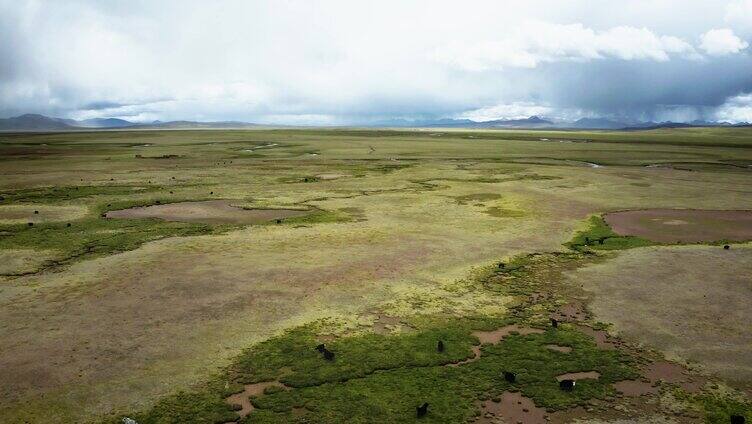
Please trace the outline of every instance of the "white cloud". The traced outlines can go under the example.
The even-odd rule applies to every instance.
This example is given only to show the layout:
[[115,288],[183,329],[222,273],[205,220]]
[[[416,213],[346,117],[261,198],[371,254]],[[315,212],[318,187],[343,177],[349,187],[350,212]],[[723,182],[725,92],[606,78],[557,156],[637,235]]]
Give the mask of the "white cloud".
[[688,42],[676,37],[656,34],[647,29],[628,26],[619,26],[603,31],[596,31],[581,24],[570,24],[566,25],[532,21],[522,23],[506,31],[495,40],[476,43],[452,43],[436,50],[436,60],[466,70],[481,71],[511,67],[534,68],[543,63],[562,61],[586,61],[600,59],[615,58],[623,60],[651,60],[661,62],[668,61],[673,54],[694,59],[698,56],[695,50]]
[[724,121],[734,123],[738,123],[743,122],[752,123],[752,93],[745,93],[730,98],[721,106],[715,111],[715,119],[719,121]]
[[752,0],[733,0],[725,7],[725,22],[729,24],[736,29],[737,29],[748,35],[752,32]]
[[516,102],[508,104],[502,104],[481,108],[459,114],[458,118],[465,119],[469,119],[475,121],[486,121],[498,119],[523,119],[532,116],[548,116],[555,110],[551,107],[530,102]]
[[719,56],[737,53],[745,49],[750,45],[747,42],[736,36],[731,29],[712,29],[701,35],[701,41],[700,48],[708,54],[710,55]]

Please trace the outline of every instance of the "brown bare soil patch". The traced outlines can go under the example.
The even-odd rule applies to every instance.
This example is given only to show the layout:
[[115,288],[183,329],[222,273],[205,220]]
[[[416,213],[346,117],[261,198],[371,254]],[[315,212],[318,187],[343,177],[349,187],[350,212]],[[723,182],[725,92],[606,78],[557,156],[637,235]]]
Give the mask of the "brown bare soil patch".
[[232,395],[226,398],[226,402],[231,405],[239,405],[242,407],[237,412],[241,419],[245,417],[253,411],[254,407],[249,398],[262,395],[268,387],[280,387],[287,388],[285,385],[277,381],[266,381],[268,382],[263,382],[245,385],[243,391]]
[[643,210],[622,211],[607,214],[603,217],[616,233],[621,235],[636,236],[661,243],[698,242],[708,242],[724,240],[743,241],[752,239],[752,211],[740,210],[705,210],[683,209],[647,209]]
[[476,423],[490,424],[499,422],[508,423],[543,424],[547,423],[545,409],[537,407],[532,400],[516,392],[505,392],[501,395],[500,402],[495,402],[492,400],[483,401],[482,406],[482,415],[476,421]]
[[643,375],[654,383],[661,381],[678,385],[688,392],[693,393],[698,393],[706,381],[702,377],[691,375],[682,365],[666,361],[658,361],[652,363],[644,368]]
[[586,319],[587,315],[581,303],[577,302],[572,302],[561,306],[555,311],[552,317],[560,321],[570,321],[574,322],[578,321],[582,321]]
[[[529,327],[520,327],[516,325],[509,325],[492,331],[476,331],[472,333],[475,336],[480,340],[481,344],[495,344],[500,342],[505,337],[512,334],[518,334],[522,335],[543,333],[543,330]],[[481,355],[481,345],[477,345],[472,347],[473,357],[467,359],[456,363],[446,364],[449,366],[458,366],[473,362],[479,359]]]
[[374,322],[373,327],[373,331],[378,334],[387,334],[392,333],[396,329],[402,326],[400,318],[390,316],[382,314],[379,314]]
[[289,209],[245,209],[233,206],[229,200],[213,200],[209,201],[186,202],[130,208],[122,210],[106,212],[106,218],[123,218],[134,219],[155,218],[168,221],[193,222],[212,224],[255,224],[277,219],[281,219],[306,215],[310,211]]
[[509,325],[492,331],[476,331],[472,333],[475,336],[480,340],[481,344],[495,344],[501,341],[505,337],[511,334],[518,334],[522,335],[535,334],[539,334],[544,332],[544,330],[528,327],[520,327],[516,325]]
[[650,394],[654,394],[658,392],[658,388],[649,382],[634,380],[623,380],[613,384],[614,388],[619,392],[629,397],[636,397]]
[[570,380],[576,380],[574,381],[585,379],[599,379],[600,375],[597,371],[588,371],[586,372],[582,372],[568,373],[560,375],[556,377],[557,381]]
[[599,320],[613,324],[613,329],[622,339],[641,343],[664,352],[669,359],[679,358],[696,363],[706,370],[741,386],[748,387],[752,374],[752,334],[749,330],[752,314],[749,304],[752,300],[752,286],[748,275],[752,275],[752,247],[740,244],[727,251],[715,246],[685,246],[640,248],[620,252],[617,257],[605,262],[583,268],[573,273],[570,278],[595,295],[589,307]]
[[605,330],[596,330],[591,327],[583,325],[576,325],[577,329],[582,332],[594,338],[596,344],[599,348],[607,350],[611,350],[616,348],[616,342],[611,339],[608,334]]
[[572,348],[568,346],[557,345],[553,344],[550,344],[545,347],[551,350],[560,352],[565,353],[570,353],[572,350]]

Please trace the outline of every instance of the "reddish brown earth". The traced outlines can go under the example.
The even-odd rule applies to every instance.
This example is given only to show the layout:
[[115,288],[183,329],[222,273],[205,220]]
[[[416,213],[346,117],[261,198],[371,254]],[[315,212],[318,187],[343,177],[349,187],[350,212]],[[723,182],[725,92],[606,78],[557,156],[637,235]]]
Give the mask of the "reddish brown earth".
[[543,424],[547,423],[545,409],[537,407],[532,400],[516,392],[504,392],[501,397],[499,403],[492,400],[484,401],[482,405],[482,412],[481,417],[476,420],[477,423],[489,424],[491,423],[502,422],[514,424],[518,423],[531,424]]
[[276,219],[281,219],[306,215],[311,212],[305,210],[283,209],[245,209],[233,206],[229,200],[210,200],[212,201],[183,202],[132,208],[107,212],[105,216],[109,218],[121,218],[138,219],[155,218],[168,221],[191,222],[214,224],[251,224],[260,223]]
[[596,345],[600,348],[606,350],[610,350],[615,349],[618,342],[611,339],[606,331],[602,330],[596,330],[591,327],[583,325],[577,325],[576,328],[580,331],[594,338]]
[[600,375],[597,371],[588,371],[586,372],[582,372],[568,373],[560,375],[556,377],[557,381],[570,380],[576,380],[574,381],[585,379],[599,379]]
[[705,379],[698,376],[692,375],[681,365],[666,361],[658,361],[652,363],[644,368],[643,375],[653,383],[661,381],[678,385],[688,392],[693,393],[698,393],[705,382]]
[[[500,342],[505,337],[512,334],[518,334],[522,335],[543,333],[543,330],[529,327],[520,327],[516,325],[509,325],[492,331],[476,331],[472,333],[475,336],[480,340],[481,344],[495,344]],[[479,359],[481,355],[481,345],[477,345],[472,347],[473,356],[460,362],[447,364],[449,366],[457,366],[473,362]]]
[[539,334],[544,332],[544,330],[530,327],[520,327],[516,325],[509,325],[492,331],[476,331],[472,333],[475,336],[480,340],[481,344],[495,344],[502,340],[505,337],[511,334],[518,334],[522,335],[535,334]]
[[244,387],[244,391],[232,395],[227,398],[226,402],[231,405],[240,405],[241,409],[237,411],[238,415],[243,418],[252,412],[254,408],[249,398],[262,395],[267,387],[287,387],[277,381],[269,381],[267,382],[263,382],[245,385]]
[[564,353],[570,353],[572,350],[572,348],[568,346],[564,346],[552,344],[548,344],[550,345],[546,345],[546,348],[556,351]]
[[656,394],[659,388],[648,382],[633,380],[623,380],[613,384],[614,388],[619,392],[629,397],[636,397],[648,394]]
[[741,241],[752,240],[752,211],[744,210],[704,210],[682,209],[648,209],[640,210],[623,211],[606,214],[604,219],[618,235],[636,236],[660,243],[677,243],[682,242],[689,243],[718,241],[722,240]]
[[578,302],[572,302],[561,306],[552,314],[552,318],[555,318],[560,321],[569,321],[571,322],[582,321],[586,319],[587,315],[582,304]]

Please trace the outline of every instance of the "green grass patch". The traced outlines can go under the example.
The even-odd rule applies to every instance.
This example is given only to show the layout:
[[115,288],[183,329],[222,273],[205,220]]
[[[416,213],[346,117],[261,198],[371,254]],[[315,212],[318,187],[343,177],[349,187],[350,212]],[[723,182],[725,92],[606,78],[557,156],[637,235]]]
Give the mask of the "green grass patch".
[[[300,422],[335,423],[345,422],[360,423],[372,422],[377,417],[382,422],[415,422],[415,406],[425,402],[432,404],[426,422],[463,422],[477,414],[477,401],[494,397],[508,390],[518,390],[541,406],[554,410],[580,405],[593,398],[604,398],[614,393],[610,383],[637,376],[632,359],[617,351],[599,349],[590,337],[569,328],[550,329],[542,334],[509,336],[500,344],[483,346],[481,357],[476,361],[453,367],[445,365],[472,357],[471,347],[478,342],[471,330],[479,323],[485,328],[490,322],[443,318],[431,322],[443,324],[400,335],[367,334],[343,338],[327,343],[327,348],[336,353],[335,361],[325,361],[315,347],[318,343],[313,326],[299,328],[259,344],[248,350],[228,369],[227,376],[192,392],[182,392],[162,400],[153,409],[133,417],[142,424],[227,422],[231,408],[223,399],[233,391],[240,391],[243,383],[278,380],[287,385],[288,389],[274,388],[251,400],[256,408],[243,422],[250,423],[277,423]],[[574,392],[563,392],[558,388],[557,375],[580,371],[598,371],[601,379],[580,381]],[[559,353],[546,348],[547,343],[573,347],[572,353]],[[514,371],[519,378],[512,385],[503,379],[502,371]],[[446,351],[439,353],[435,347],[439,339],[445,341]]]
[[21,249],[56,250],[62,253],[59,259],[44,263],[41,269],[70,263],[76,260],[93,258],[135,249],[146,242],[173,236],[190,236],[214,233],[223,230],[220,228],[202,224],[171,222],[155,220],[120,220],[96,218],[91,218],[72,222],[69,228],[66,223],[51,223],[37,224],[32,227],[25,225],[12,225],[0,226],[0,231],[6,234],[0,238],[0,249]]
[[[400,357],[409,349],[411,359],[422,355],[428,363],[412,362],[406,358],[400,366],[380,370],[358,378],[342,379],[348,375],[332,375],[333,381],[265,394],[252,400],[257,409],[244,422],[276,423],[295,422],[295,408],[305,408],[308,422],[334,423],[341,422],[371,423],[376,416],[383,422],[415,422],[415,407],[425,402],[432,404],[426,422],[463,422],[477,414],[476,401],[495,397],[508,390],[519,390],[538,404],[554,410],[579,405],[592,398],[604,398],[613,394],[610,383],[637,375],[630,359],[619,352],[598,349],[592,339],[576,331],[562,328],[537,335],[509,336],[500,344],[484,346],[479,360],[455,367],[436,365],[430,362],[444,362],[435,347],[438,334],[429,330],[413,336],[391,336],[398,341],[384,345],[380,352],[350,358],[348,350],[342,349],[340,368],[377,357],[384,357],[391,362]],[[558,388],[557,375],[579,371],[599,371],[601,379],[580,381],[574,392],[563,392]],[[469,347],[472,335],[462,331],[462,325],[450,324],[447,328],[455,331],[456,338],[445,341],[447,348],[446,356],[455,358]],[[342,341],[354,347],[362,344],[360,351],[366,353],[374,340],[362,337]],[[574,350],[568,354],[551,351],[544,345],[552,343],[571,346]],[[502,371],[514,371],[518,377],[517,383],[511,384],[503,379]],[[317,357],[310,372],[316,372],[316,365],[323,362]]]
[[688,404],[702,412],[706,423],[715,424],[726,424],[730,422],[730,415],[740,415],[745,417],[747,423],[752,419],[752,402],[739,396],[736,396],[732,393],[720,391],[709,391],[698,394],[690,394],[682,390],[677,389],[672,394],[680,400]]
[[589,217],[588,224],[588,228],[582,231],[577,232],[571,241],[564,244],[568,247],[579,251],[591,249],[598,250],[620,250],[654,245],[658,244],[643,238],[631,236],[620,236],[614,232],[601,216],[593,216]]
[[0,225],[0,249],[22,249],[55,250],[60,252],[59,258],[44,262],[39,270],[71,263],[75,261],[94,258],[135,249],[149,241],[178,236],[191,236],[221,233],[237,227],[230,225],[212,225],[195,223],[172,222],[155,219],[102,219],[101,214],[107,211],[154,204],[155,200],[127,200],[112,203],[95,205],[93,209],[96,216],[69,222],[42,223],[31,226],[24,224]]
[[[309,214],[301,216],[281,219],[284,224],[289,224],[303,225],[325,223],[341,223],[365,219],[362,210],[355,208],[341,208],[343,209],[331,210],[325,210],[315,209]],[[273,225],[275,221],[273,221],[268,225]]]
[[101,186],[81,186],[47,187],[26,189],[7,192],[0,192],[0,196],[5,199],[0,203],[7,204],[17,202],[52,203],[56,203],[96,196],[118,196],[148,193],[163,190],[158,186],[103,185]]

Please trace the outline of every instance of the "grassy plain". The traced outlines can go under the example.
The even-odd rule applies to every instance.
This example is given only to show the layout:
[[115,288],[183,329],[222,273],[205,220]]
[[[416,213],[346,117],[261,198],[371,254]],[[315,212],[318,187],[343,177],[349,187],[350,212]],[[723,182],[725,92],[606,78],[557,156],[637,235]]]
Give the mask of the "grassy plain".
[[[586,323],[617,322],[619,318],[597,311],[610,294],[561,274],[582,267],[589,282],[611,273],[625,251],[644,256],[650,269],[656,266],[650,241],[614,235],[598,216],[609,211],[647,208],[752,209],[752,129],[684,129],[636,132],[410,131],[366,130],[142,131],[0,135],[0,381],[0,421],[67,423],[136,416],[139,423],[224,422],[237,417],[223,399],[247,383],[279,378],[292,389],[261,396],[247,422],[341,422],[342,416],[410,423],[420,399],[431,399],[431,422],[472,421],[479,414],[478,403],[511,388],[496,379],[502,367],[518,367],[526,377],[514,388],[552,412],[579,405],[598,411],[597,401],[619,404],[610,383],[637,375],[640,364],[667,347],[658,343],[622,352],[602,351],[572,323],[557,332],[514,337],[497,345],[483,346],[481,359],[455,368],[444,365],[472,355],[473,331],[515,322],[545,329],[548,315],[567,302],[593,300],[594,310]],[[126,207],[217,199],[248,208],[311,209],[309,215],[253,225],[216,225],[148,219],[104,219],[101,214]],[[681,419],[723,420],[733,408],[745,410],[748,401],[725,392],[680,393],[669,387],[662,391],[654,415],[670,414],[668,404],[687,412]],[[560,372],[599,370],[602,378],[582,383],[583,390],[566,397],[551,379]],[[331,366],[317,362],[311,343],[327,341],[343,358]],[[573,346],[577,355],[566,360],[541,346],[552,343]],[[430,351],[434,339],[445,338],[449,347],[444,357]],[[584,246],[584,237],[608,237],[603,245]],[[500,260],[508,264],[502,275],[492,271]],[[631,284],[647,284],[647,274]],[[683,351],[670,351],[684,361]]]

